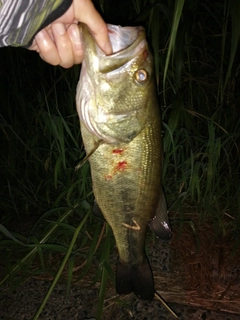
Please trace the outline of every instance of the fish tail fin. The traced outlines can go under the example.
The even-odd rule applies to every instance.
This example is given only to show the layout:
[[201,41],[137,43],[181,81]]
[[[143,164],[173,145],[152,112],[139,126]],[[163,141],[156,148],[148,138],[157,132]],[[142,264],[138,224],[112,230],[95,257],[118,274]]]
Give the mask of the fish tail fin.
[[152,271],[149,263],[147,257],[142,264],[138,266],[134,266],[123,263],[120,261],[118,261],[116,271],[116,292],[119,294],[128,294],[134,292],[138,298],[145,300],[152,300],[154,297],[154,283]]

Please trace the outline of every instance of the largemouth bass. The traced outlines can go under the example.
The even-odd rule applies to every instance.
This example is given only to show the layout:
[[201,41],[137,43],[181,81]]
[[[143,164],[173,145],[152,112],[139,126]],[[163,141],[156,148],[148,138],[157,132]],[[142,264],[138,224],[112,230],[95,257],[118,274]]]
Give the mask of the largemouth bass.
[[123,27],[108,25],[109,34],[113,49],[113,54],[106,56],[97,46],[86,26],[82,25],[82,30],[85,52],[76,98],[82,137],[90,164],[91,170],[93,189],[97,205],[113,231],[119,253],[119,258],[116,269],[116,290],[118,294],[127,294],[133,291],[141,299],[151,300],[154,296],[154,282],[152,272],[145,251],[145,240],[148,225],[161,238],[171,238],[171,233],[167,213],[166,203],[161,183],[162,157],[161,121],[153,70],[153,60],[146,40],[144,28],[140,27]]

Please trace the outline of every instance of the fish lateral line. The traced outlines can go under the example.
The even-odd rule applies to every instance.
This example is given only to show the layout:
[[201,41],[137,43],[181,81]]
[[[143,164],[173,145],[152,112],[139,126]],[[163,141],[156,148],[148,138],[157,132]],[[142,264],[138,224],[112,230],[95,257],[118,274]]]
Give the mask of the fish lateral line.
[[132,225],[134,226],[124,223],[121,224],[127,228],[129,228],[133,230],[138,231],[141,229],[140,225],[138,224],[134,218],[132,218],[132,220],[135,225],[136,226]]
[[92,151],[89,152],[84,158],[84,159],[79,162],[75,167],[75,171],[79,170],[85,163],[93,154],[98,148],[98,147],[104,143],[104,140],[99,140],[95,145]]

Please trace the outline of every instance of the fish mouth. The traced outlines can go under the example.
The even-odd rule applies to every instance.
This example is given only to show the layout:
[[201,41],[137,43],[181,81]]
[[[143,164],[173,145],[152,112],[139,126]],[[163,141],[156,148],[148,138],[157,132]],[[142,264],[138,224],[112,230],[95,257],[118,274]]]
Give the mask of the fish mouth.
[[146,45],[145,32],[144,28],[140,26],[138,27],[124,27],[112,25],[108,25],[109,37],[112,44],[113,49],[113,53],[110,55],[105,55],[96,45],[96,53],[99,58],[99,72],[103,73],[108,73],[120,68],[128,62],[133,59],[143,50]]
[[125,49],[135,43],[136,41],[139,37],[141,33],[145,34],[144,28],[140,26],[138,27],[124,27],[113,25],[108,24],[108,32],[110,40],[112,44],[113,54],[110,55],[112,56]]
[[135,57],[139,53],[139,45],[142,41],[142,45],[140,47],[146,45],[146,37],[145,30],[142,26],[128,27],[124,27],[108,24],[108,32],[111,44],[113,49],[113,53],[107,56],[98,46],[89,30],[85,24],[81,24],[83,37],[83,41],[86,53],[84,59],[88,68],[94,72],[107,73],[117,69]]

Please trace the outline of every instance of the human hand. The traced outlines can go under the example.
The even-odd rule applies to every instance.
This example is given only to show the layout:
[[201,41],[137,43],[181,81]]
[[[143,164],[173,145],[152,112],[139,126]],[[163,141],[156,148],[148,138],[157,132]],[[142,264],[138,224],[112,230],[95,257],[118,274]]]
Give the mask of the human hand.
[[72,4],[65,14],[56,20],[38,33],[35,37],[32,46],[28,49],[37,51],[43,60],[53,65],[60,65],[63,67],[68,68],[75,64],[81,63],[84,55],[82,41],[81,43],[80,31],[77,25],[79,21],[87,24],[100,48],[107,54],[112,54],[112,49],[107,30],[107,26],[100,15],[96,10],[91,0],[73,0]]

